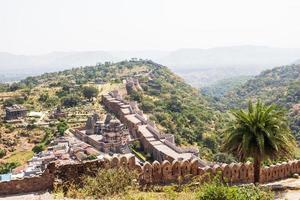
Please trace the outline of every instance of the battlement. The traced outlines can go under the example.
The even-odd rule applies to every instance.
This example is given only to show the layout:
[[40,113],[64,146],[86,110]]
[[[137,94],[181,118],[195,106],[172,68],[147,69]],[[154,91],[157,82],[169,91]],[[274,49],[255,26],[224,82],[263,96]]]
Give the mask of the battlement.
[[[123,156],[110,158],[111,159],[105,158],[101,160],[87,161],[82,163],[76,164],[55,165],[55,163],[50,163],[42,175],[4,182],[0,182],[0,195],[6,195],[20,193],[34,192],[44,190],[52,189],[55,179],[56,178],[64,182],[78,180],[83,175],[91,175],[95,173],[100,169],[121,168],[127,168],[131,170],[136,170],[138,174],[140,184],[165,184],[177,181],[180,176],[184,181],[188,181],[193,177],[202,177],[201,181],[204,182],[209,180],[218,174],[221,180],[225,181],[231,184],[244,183],[252,183],[254,179],[253,166],[251,162],[243,163],[237,163],[217,165],[203,167],[198,159],[187,160],[175,160],[172,162],[165,160],[162,162],[155,161],[152,163],[147,162],[143,164],[143,166],[137,163],[134,156]],[[300,160],[292,160],[294,161],[285,162],[261,168],[261,183],[266,183],[290,177],[294,173],[300,173]]]

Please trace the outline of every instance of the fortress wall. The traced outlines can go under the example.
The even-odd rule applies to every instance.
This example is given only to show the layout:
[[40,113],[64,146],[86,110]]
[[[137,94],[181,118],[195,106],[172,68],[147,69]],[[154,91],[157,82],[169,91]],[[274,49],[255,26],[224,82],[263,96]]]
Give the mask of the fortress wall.
[[[122,113],[121,108],[122,105],[126,104],[130,105],[131,104],[124,102],[126,101],[117,100],[117,98],[114,98],[114,95],[118,96],[119,95],[113,93],[117,93],[117,91],[113,92],[111,92],[107,95],[102,95],[102,102],[105,107],[111,112],[115,114],[120,120],[120,121],[128,127],[130,133],[138,138],[141,138],[142,134],[138,132],[138,127],[143,124],[147,124],[147,129],[152,133],[155,138],[159,140],[162,139],[167,139],[165,138],[171,136],[167,134],[162,134],[155,128],[154,123],[150,121],[146,121],[146,119],[142,120],[143,116],[140,116],[139,114],[135,114],[140,117],[137,118],[145,122],[135,124],[126,119],[125,115]],[[165,159],[167,159],[171,161],[174,160],[169,156],[171,155],[166,155],[160,156],[160,152],[156,152],[156,150],[153,146],[149,144],[149,141],[145,141],[142,137],[141,142],[143,146],[147,152],[153,155],[154,159],[159,160],[157,161],[162,161]],[[175,145],[177,144],[173,144],[167,140],[163,143],[175,151],[179,153],[190,153],[196,156],[198,156],[199,153],[197,149],[189,148],[182,148]],[[190,157],[193,158],[194,156]]]
[[53,188],[54,179],[55,163],[50,163],[47,168],[42,175],[38,176],[30,177],[22,179],[2,182],[0,182],[0,194],[1,196],[5,195],[9,195],[22,193],[26,193],[42,191],[48,190]]
[[[244,163],[237,163],[217,165],[209,167],[199,167],[199,160],[196,159],[179,161],[175,160],[172,162],[165,160],[162,162],[155,161],[152,163],[147,162],[142,166],[137,163],[134,156],[121,156],[108,159],[89,161],[78,164],[55,165],[55,163],[50,163],[45,171],[42,175],[38,176],[4,182],[0,182],[0,195],[8,195],[20,193],[24,193],[51,190],[53,186],[55,179],[59,179],[63,182],[80,180],[78,179],[83,175],[94,175],[99,169],[120,168],[127,168],[131,170],[137,170],[140,184],[165,184],[177,181],[179,177],[184,181],[188,181],[193,177],[199,177],[199,181],[202,183],[209,180],[218,175],[221,180],[231,184],[244,183],[250,183],[254,181],[253,166],[250,162]],[[266,183],[290,177],[294,173],[300,173],[300,161],[295,160],[287,163],[285,162],[267,167],[263,167],[261,170],[261,183]]]

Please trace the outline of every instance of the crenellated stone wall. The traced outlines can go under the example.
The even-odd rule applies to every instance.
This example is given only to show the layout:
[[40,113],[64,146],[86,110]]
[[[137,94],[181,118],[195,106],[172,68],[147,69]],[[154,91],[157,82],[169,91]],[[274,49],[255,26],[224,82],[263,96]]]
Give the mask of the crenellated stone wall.
[[[89,161],[78,164],[55,165],[55,163],[50,163],[42,175],[38,176],[4,182],[0,182],[0,195],[8,195],[12,194],[33,192],[45,190],[53,188],[54,181],[58,179],[62,181],[76,181],[83,175],[94,175],[99,169],[120,168],[126,168],[137,171],[139,176],[139,182],[142,184],[166,184],[177,181],[179,177],[184,181],[187,181],[196,176],[200,177],[202,182],[210,180],[217,174],[222,181],[225,181],[231,184],[244,183],[252,183],[254,179],[253,166],[250,162],[244,163],[238,163],[226,164],[202,167],[199,167],[199,160],[195,159],[189,160],[183,160],[179,161],[175,160],[172,162],[166,160],[162,162],[155,161],[152,163],[147,162],[143,164],[143,166],[137,163],[134,156],[121,156],[108,159]],[[294,173],[300,173],[300,160],[295,160],[261,168],[261,183],[266,183],[290,177]]]

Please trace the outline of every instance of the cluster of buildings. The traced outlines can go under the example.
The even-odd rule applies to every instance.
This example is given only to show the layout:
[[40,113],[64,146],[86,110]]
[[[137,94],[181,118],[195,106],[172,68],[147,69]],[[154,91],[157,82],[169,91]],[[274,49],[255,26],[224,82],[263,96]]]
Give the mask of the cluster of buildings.
[[102,158],[97,150],[91,146],[71,136],[62,137],[58,138],[51,142],[50,146],[46,150],[34,155],[30,160],[28,160],[26,165],[18,167],[12,170],[11,173],[4,174],[0,174],[0,181],[8,181],[17,179],[21,179],[25,177],[29,177],[39,175],[41,175],[47,167],[50,162],[55,162],[59,165],[76,163],[80,162],[89,158],[89,156],[94,156],[98,158]]
[[[176,146],[175,142],[174,135],[161,133],[156,127],[154,122],[150,121],[146,115],[139,109],[136,102],[128,102],[122,99],[118,91],[114,91],[102,96],[102,103],[111,114],[106,114],[102,121],[97,113],[88,117],[84,127],[70,130],[70,134],[66,136],[54,139],[46,150],[37,154],[29,161],[25,167],[17,168],[8,174],[0,175],[0,181],[16,179],[42,174],[49,163],[54,161],[58,164],[69,164],[81,162],[85,160],[91,160],[97,158],[102,158],[107,155],[120,154],[130,154],[131,151],[128,145],[131,141],[136,140],[140,141],[144,152],[150,154],[153,159],[159,162],[167,160],[172,163],[175,160],[189,160],[198,159],[198,150],[193,148],[183,148]],[[14,105],[10,107],[6,107],[6,120],[17,120],[26,116],[28,111],[25,107]],[[133,78],[128,78],[126,82],[126,88],[128,92],[133,91],[143,91],[137,79]],[[51,113],[50,118],[55,119],[68,115],[59,107]]]
[[107,115],[104,121],[100,121],[99,115],[95,113],[87,119],[85,127],[80,129],[75,129],[74,135],[81,140],[92,146],[96,149],[102,152],[110,154],[117,153],[123,154],[130,153],[128,146],[127,146],[130,139],[129,133],[125,126],[120,121],[116,119],[112,119],[111,115]]

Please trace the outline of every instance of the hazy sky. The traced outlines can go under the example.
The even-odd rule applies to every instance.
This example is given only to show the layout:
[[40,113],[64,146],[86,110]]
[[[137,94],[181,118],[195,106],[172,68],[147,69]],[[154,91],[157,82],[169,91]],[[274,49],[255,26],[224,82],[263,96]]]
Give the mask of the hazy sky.
[[0,0],[0,52],[7,52],[19,54],[39,54],[53,51],[120,50],[173,50],[179,48],[207,48],[219,46],[238,45],[248,44],[253,45],[264,45],[282,47],[300,47],[300,0],[294,0],[171,0]]

